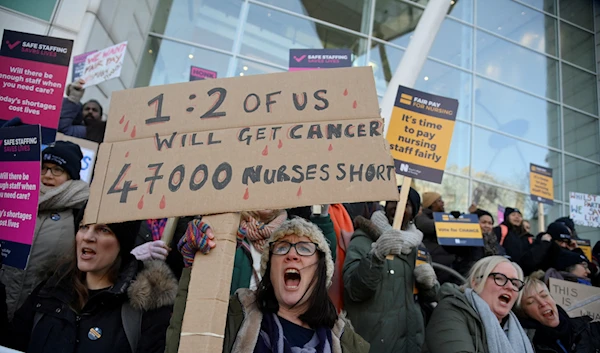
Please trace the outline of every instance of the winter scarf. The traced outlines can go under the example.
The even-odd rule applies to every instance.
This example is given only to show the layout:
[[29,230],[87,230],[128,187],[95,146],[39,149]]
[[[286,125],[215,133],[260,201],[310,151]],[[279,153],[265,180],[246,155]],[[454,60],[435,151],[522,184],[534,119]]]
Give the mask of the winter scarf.
[[40,184],[40,194],[38,204],[38,211],[56,210],[74,208],[81,208],[85,202],[89,197],[89,187],[87,183],[81,180],[69,180],[56,187],[49,187],[43,184]]
[[238,232],[238,239],[247,239],[261,255],[264,247],[271,235],[287,218],[287,212],[283,211],[282,213],[269,223],[261,222],[250,216],[245,219],[241,220]]
[[534,329],[535,333],[533,340],[534,345],[551,349],[557,352],[570,352],[574,351],[576,342],[573,342],[571,335],[571,330],[570,319],[566,313],[562,308],[558,307],[559,325],[554,328],[545,326],[533,319],[529,318],[525,318],[521,319],[522,326],[527,329]]
[[280,322],[277,316],[272,314],[265,314],[263,318],[257,344],[253,353],[331,353],[332,334],[330,330],[324,327],[317,328],[312,338],[304,347],[290,347],[286,339]]
[[465,297],[469,303],[479,315],[484,326],[487,339],[488,353],[532,353],[534,352],[530,342],[514,313],[510,311],[508,316],[507,327],[507,332],[501,327],[497,318],[492,312],[488,304],[474,291],[470,288],[465,289]]
[[153,241],[160,240],[161,240],[168,218],[163,218],[161,219],[148,219],[147,222],[148,225],[152,235]]

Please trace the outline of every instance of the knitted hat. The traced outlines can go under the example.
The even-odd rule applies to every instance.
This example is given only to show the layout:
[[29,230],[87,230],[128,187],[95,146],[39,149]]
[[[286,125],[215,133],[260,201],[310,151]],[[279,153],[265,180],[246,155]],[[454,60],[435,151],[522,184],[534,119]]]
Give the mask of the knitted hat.
[[275,242],[288,235],[303,236],[309,238],[311,242],[317,244],[317,249],[325,254],[326,272],[327,276],[326,281],[328,289],[331,286],[334,269],[334,265],[329,244],[322,232],[315,224],[300,218],[292,218],[294,219],[284,221],[280,227],[272,234],[265,246],[261,259],[261,267],[260,272],[262,277],[264,277],[266,272],[267,264],[270,260],[270,253],[269,248],[270,244]]
[[63,168],[69,175],[72,180],[80,180],[81,160],[83,159],[83,155],[79,145],[66,141],[56,141],[42,151],[42,163],[45,162],[53,163]]
[[494,223],[494,218],[491,213],[487,212],[489,211],[483,210],[478,208],[475,212],[472,212],[478,216],[478,220],[479,219],[483,216],[488,216],[492,219],[492,223]]
[[563,223],[561,222],[554,222],[549,225],[547,229],[547,233],[550,234],[553,240],[570,240],[571,238],[570,232],[568,227]]
[[508,222],[509,215],[515,212],[517,212],[522,215],[521,211],[518,208],[506,207],[504,213],[504,218],[505,222]]
[[[412,208],[412,219],[414,219],[418,213],[421,205],[421,198],[419,194],[416,190],[411,187],[409,191],[408,200],[411,204]],[[400,194],[402,186],[398,186],[398,191]],[[438,197],[441,197],[438,193]],[[423,195],[428,194],[427,192]],[[432,193],[432,194],[436,194],[437,193]]]
[[423,200],[422,204],[424,208],[429,208],[434,202],[440,198],[441,198],[441,195],[439,193],[435,192],[427,192],[423,193]]
[[578,264],[585,263],[590,263],[585,256],[572,251],[566,250],[561,249],[555,261],[555,268],[560,271],[565,271],[571,266]]
[[571,237],[574,239],[578,239],[577,234],[575,227],[574,221],[571,218],[567,217],[562,217],[558,219],[554,222],[560,222],[565,224],[571,231]]

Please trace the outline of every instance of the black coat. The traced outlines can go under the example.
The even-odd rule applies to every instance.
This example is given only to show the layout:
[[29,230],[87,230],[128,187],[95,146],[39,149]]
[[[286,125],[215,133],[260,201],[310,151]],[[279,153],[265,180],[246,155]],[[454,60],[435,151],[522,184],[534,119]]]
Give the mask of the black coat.
[[[162,353],[165,347],[166,328],[167,330],[178,285],[168,267],[161,261],[148,262],[143,265],[138,261],[132,261],[125,265],[115,285],[108,289],[90,292],[90,297],[81,312],[76,312],[69,305],[73,300],[74,293],[65,281],[59,281],[60,275],[55,275],[34,290],[9,324],[4,311],[0,330],[0,344],[29,353],[67,352],[95,353],[94,352],[131,352],[131,353],[141,352]],[[128,301],[134,309],[142,312],[141,331],[136,352],[131,352],[131,347],[123,328],[121,310],[123,304]],[[98,328],[101,330],[101,336],[93,341],[94,335],[89,335],[92,329]],[[34,326],[34,320],[39,320]],[[41,317],[35,313],[42,313]]]
[[[508,231],[507,235],[504,240],[502,246],[506,250],[506,255],[510,257],[512,261],[516,262],[520,264],[522,257],[531,249],[533,242],[533,235],[529,234],[520,235],[515,231],[513,227],[508,226]],[[499,243],[502,241],[501,228],[500,226],[496,226],[493,230],[497,237]]]

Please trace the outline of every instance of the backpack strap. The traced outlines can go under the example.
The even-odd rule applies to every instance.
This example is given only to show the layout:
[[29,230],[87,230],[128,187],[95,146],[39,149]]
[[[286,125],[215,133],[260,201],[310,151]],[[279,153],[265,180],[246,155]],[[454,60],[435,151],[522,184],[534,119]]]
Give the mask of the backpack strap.
[[500,224],[501,234],[500,245],[503,246],[504,241],[508,233],[508,227],[504,224]]
[[142,311],[134,309],[127,300],[121,307],[121,317],[123,326],[126,336],[131,348],[131,353],[136,353],[141,333]]

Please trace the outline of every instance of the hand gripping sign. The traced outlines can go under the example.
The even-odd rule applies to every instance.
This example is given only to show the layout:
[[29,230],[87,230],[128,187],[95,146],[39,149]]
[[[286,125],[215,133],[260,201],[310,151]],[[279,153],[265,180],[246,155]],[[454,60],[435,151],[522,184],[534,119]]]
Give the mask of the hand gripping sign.
[[[267,209],[280,209],[306,205],[398,199],[393,162],[385,140],[371,68],[345,68],[196,81],[186,83],[121,91],[113,93],[105,141],[100,147],[91,193],[85,216],[85,223],[109,223],[129,220],[212,214]],[[225,216],[212,222],[221,249],[202,259],[216,265],[213,274],[219,281],[219,286],[190,295],[183,325],[183,332],[207,332],[222,335],[235,245],[234,216]],[[182,337],[181,348],[194,347],[195,351],[209,351],[221,343],[214,335],[189,334]],[[222,317],[221,321],[208,322],[207,317]],[[203,319],[191,314],[199,311],[203,309]],[[192,272],[191,288],[198,285]],[[215,305],[206,305],[207,299]]]

